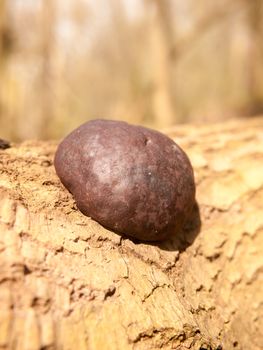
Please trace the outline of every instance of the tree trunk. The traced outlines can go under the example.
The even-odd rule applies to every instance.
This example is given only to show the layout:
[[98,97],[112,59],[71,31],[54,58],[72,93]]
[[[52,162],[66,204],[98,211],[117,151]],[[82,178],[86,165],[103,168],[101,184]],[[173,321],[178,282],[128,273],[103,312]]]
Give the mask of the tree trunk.
[[55,81],[54,56],[56,55],[55,44],[55,36],[56,14],[56,2],[53,0],[42,0],[42,35],[41,50],[40,54],[43,59],[42,65],[39,77],[39,88],[41,92],[40,97],[41,95],[41,118],[34,118],[41,121],[37,127],[38,134],[42,136],[45,139],[47,139],[50,132],[50,124],[54,117],[54,103],[55,95],[54,89]]
[[262,23],[263,17],[263,5],[261,0],[254,0],[250,3],[248,3],[248,22],[250,38],[248,54],[247,61],[247,81],[248,103],[248,113],[260,114],[263,110],[262,80],[263,76],[263,67],[262,63],[263,57],[263,42],[262,44],[263,27]]
[[211,126],[193,125],[169,129],[168,133],[188,152],[195,170],[201,226],[198,220],[198,209],[179,237],[159,244],[135,243],[104,228],[78,211],[71,196],[62,186],[54,171],[53,158],[56,147],[56,142],[25,142],[0,152],[0,349],[34,350],[69,349],[111,349],[234,349],[259,350],[263,348],[263,262],[262,258],[263,234],[263,119],[258,118],[245,121],[235,121]]
[[156,124],[160,127],[166,126],[167,127],[172,125],[179,119],[175,109],[173,101],[173,85],[172,87],[174,58],[172,54],[174,46],[173,30],[172,26],[171,9],[169,1],[165,0],[154,0],[153,3],[155,6],[155,12],[152,25],[153,67],[154,76],[153,81],[154,88],[153,95],[153,111],[155,124]]

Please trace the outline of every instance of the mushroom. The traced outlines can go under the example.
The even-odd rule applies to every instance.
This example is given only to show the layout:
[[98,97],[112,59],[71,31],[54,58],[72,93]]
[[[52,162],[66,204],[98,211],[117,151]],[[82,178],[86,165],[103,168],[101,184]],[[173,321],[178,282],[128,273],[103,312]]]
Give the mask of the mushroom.
[[195,187],[193,170],[187,155],[172,139],[157,131],[140,126],[135,126],[121,121],[99,120],[93,120],[82,125],[68,135],[59,145],[55,157],[55,169],[62,183],[72,194],[80,211],[113,231],[144,241],[160,241],[178,232],[191,212],[195,202]]

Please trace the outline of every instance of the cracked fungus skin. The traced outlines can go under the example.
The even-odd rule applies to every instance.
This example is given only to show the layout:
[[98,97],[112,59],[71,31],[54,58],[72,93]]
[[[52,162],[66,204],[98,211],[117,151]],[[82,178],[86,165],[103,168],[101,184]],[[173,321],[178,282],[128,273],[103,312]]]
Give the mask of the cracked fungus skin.
[[140,240],[149,241],[159,241],[179,231],[193,207],[195,200],[195,188],[193,172],[190,162],[183,150],[168,137],[156,131],[139,126],[130,125],[124,122],[104,120],[93,120],[82,125],[67,136],[59,145],[55,157],[55,169],[63,185],[72,193],[81,212],[95,220],[104,226],[112,230]]

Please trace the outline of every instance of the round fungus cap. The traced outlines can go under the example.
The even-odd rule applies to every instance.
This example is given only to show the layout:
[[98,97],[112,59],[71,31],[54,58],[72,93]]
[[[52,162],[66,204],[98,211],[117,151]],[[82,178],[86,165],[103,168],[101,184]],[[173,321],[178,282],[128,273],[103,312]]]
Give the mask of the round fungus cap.
[[76,201],[77,206],[83,214],[90,217],[111,230],[143,241],[159,241],[178,233],[191,211],[195,202],[195,188],[193,170],[187,155],[173,140],[159,132],[144,127],[131,125],[123,121],[93,120],[82,125],[68,135],[59,145],[55,157],[55,169],[62,183],[72,194]]

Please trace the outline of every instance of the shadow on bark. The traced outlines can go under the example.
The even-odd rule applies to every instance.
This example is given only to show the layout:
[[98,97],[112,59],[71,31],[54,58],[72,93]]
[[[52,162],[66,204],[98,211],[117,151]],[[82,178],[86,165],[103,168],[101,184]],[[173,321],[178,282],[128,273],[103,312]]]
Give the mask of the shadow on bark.
[[187,219],[181,231],[175,233],[172,238],[170,238],[162,242],[155,244],[161,248],[161,249],[171,251],[177,251],[182,252],[186,250],[189,246],[193,244],[201,229],[201,223],[200,212],[199,207],[196,201],[193,210],[191,214]]
[[191,214],[187,219],[183,227],[180,231],[173,233],[172,237],[160,242],[142,242],[138,240],[130,238],[136,245],[142,243],[151,245],[156,246],[163,250],[170,251],[177,251],[181,252],[185,251],[188,247],[192,245],[199,233],[201,229],[201,223],[200,212],[199,207],[196,201]]

